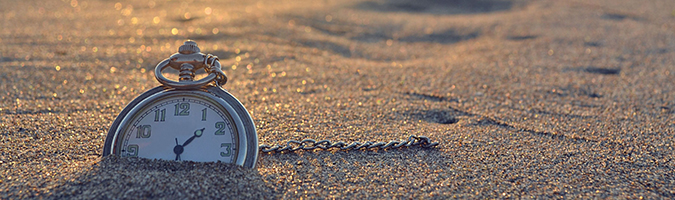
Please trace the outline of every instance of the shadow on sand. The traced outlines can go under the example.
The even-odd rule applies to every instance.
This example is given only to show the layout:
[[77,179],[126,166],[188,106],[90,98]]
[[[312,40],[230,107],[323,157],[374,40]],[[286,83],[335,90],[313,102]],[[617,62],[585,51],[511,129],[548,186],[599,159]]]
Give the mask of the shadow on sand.
[[237,197],[249,199],[259,199],[270,198],[269,194],[274,194],[273,189],[263,181],[262,177],[255,169],[247,169],[230,164],[214,163],[179,162],[133,158],[122,158],[114,156],[107,156],[88,170],[84,172],[78,177],[71,180],[66,180],[60,185],[52,189],[49,193],[42,194],[37,198],[56,199],[75,199],[91,197],[95,196],[102,199],[161,199],[165,198],[176,199],[219,199],[235,193]]
[[382,2],[369,1],[360,3],[355,6],[356,9],[384,12],[397,12],[418,13],[441,14],[476,14],[494,12],[509,10],[515,7],[521,6],[524,2],[523,0],[420,0],[416,1],[408,0],[389,0]]

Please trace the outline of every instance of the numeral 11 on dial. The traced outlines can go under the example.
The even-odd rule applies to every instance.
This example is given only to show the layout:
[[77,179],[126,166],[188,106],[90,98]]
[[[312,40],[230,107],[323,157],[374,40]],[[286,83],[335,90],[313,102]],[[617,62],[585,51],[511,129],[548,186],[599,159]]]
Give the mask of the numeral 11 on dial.
[[156,122],[160,121],[161,122],[165,121],[166,111],[166,109],[163,109],[159,110],[155,110],[154,113],[155,111],[155,116],[154,121]]

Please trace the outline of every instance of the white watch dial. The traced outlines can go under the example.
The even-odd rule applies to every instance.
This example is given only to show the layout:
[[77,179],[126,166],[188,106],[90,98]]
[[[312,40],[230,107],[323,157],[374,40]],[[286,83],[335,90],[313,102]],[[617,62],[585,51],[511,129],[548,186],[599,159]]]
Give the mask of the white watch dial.
[[117,150],[122,157],[140,157],[153,159],[174,160],[185,160],[205,162],[221,161],[228,163],[235,163],[238,156],[239,139],[237,133],[236,126],[226,109],[210,100],[196,95],[187,95],[173,94],[146,104],[127,120],[126,126],[121,127],[120,134],[121,139]]

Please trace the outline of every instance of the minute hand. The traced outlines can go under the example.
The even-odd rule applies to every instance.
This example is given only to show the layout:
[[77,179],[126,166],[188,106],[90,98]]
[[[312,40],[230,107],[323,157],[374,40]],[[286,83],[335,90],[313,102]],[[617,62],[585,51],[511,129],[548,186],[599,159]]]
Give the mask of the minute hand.
[[201,128],[203,129],[196,130],[194,133],[194,135],[184,142],[183,147],[189,144],[194,138],[199,137],[200,137],[205,129],[206,128]]

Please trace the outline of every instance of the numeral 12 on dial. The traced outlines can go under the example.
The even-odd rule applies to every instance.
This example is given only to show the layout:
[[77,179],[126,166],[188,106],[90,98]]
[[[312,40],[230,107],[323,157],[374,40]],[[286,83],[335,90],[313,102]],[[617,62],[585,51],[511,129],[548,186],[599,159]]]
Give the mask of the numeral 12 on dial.
[[189,114],[190,104],[188,103],[179,103],[175,104],[175,111],[174,116],[188,116]]

